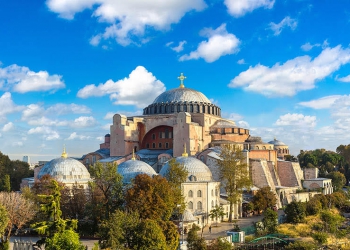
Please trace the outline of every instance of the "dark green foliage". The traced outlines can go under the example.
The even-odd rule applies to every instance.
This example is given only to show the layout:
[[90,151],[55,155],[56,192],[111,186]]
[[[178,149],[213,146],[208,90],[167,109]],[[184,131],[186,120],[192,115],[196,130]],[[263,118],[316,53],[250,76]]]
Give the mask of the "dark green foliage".
[[167,248],[166,239],[163,233],[161,228],[156,221],[148,219],[147,219],[140,222],[136,229],[136,234],[133,235],[133,242],[134,244],[133,249],[143,250],[147,250],[152,249],[167,250]]
[[172,221],[168,221],[164,222],[165,221],[158,221],[159,224],[162,229],[164,235],[166,239],[166,243],[168,247],[169,250],[176,250],[179,244],[179,234],[176,226]]
[[309,202],[306,203],[306,211],[307,215],[315,215],[319,213],[322,209],[322,204],[319,199],[318,197],[312,197]]
[[339,172],[331,172],[324,177],[331,179],[332,179],[332,185],[334,189],[335,193],[337,191],[341,191],[346,182],[346,178],[345,178],[344,174],[343,174]]
[[11,190],[10,176],[7,174],[5,175],[4,175],[0,182],[0,191],[10,192]]
[[254,196],[252,200],[252,204],[254,205],[254,210],[258,210],[259,215],[261,210],[265,210],[268,208],[273,208],[277,203],[277,199],[274,193],[275,192],[272,192],[270,187],[268,186],[267,186],[258,190],[256,194]]
[[9,250],[10,248],[10,242],[8,241],[3,241],[1,242],[0,243],[0,250]]
[[306,204],[301,202],[293,201],[291,203],[287,205],[284,211],[286,214],[286,220],[288,223],[292,223],[295,224],[303,222],[306,216]]
[[324,232],[315,232],[312,236],[312,237],[315,241],[316,242],[321,245],[326,243],[327,242],[328,234]]
[[5,207],[0,204],[0,239],[3,234],[8,224],[9,220],[7,212]]
[[324,222],[324,231],[332,233],[334,233],[338,230],[337,229],[345,219],[345,218],[338,214],[332,213],[332,212],[327,210],[323,210],[320,215],[321,220]]
[[269,208],[267,208],[264,213],[264,217],[262,220],[263,226],[264,224],[265,231],[267,234],[271,234],[276,232],[277,231],[278,221],[278,213],[273,210]]
[[317,249],[317,246],[311,242],[301,241],[296,241],[293,243],[291,243],[284,248],[287,250],[313,250]]
[[187,240],[187,246],[188,250],[206,250],[206,244],[203,238],[198,236],[197,230],[198,231],[196,227],[192,227],[189,231],[188,233]]

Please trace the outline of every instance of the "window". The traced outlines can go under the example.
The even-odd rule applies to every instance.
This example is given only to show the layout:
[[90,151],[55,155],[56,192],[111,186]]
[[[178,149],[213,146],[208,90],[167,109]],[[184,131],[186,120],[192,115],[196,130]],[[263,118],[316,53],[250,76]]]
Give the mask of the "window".
[[162,136],[162,132],[159,132],[159,137],[161,140]]
[[200,157],[200,159],[204,164],[204,156],[202,154]]
[[212,188],[211,192],[211,196],[214,196],[214,190]]
[[212,199],[211,203],[211,207],[214,208],[214,201]]
[[92,156],[92,163],[95,163],[96,161],[96,156]]
[[197,202],[197,208],[198,210],[202,210],[202,204],[199,200],[199,202]]
[[194,203],[190,202],[188,204],[188,209],[193,209],[193,204]]
[[165,143],[165,148],[169,148],[169,144],[167,143]]
[[85,163],[88,164],[89,164],[89,158],[86,158]]
[[159,148],[162,148],[162,143],[159,143]]
[[152,143],[152,148],[155,148],[156,146],[156,144],[154,143]]
[[149,148],[149,143],[147,143],[146,146],[146,148]]
[[202,197],[202,193],[201,190],[198,190],[197,193],[197,197]]
[[215,189],[215,196],[218,196],[218,189]]
[[155,139],[156,138],[155,134],[152,134],[152,139]]
[[188,197],[193,197],[193,191],[191,189],[188,193]]

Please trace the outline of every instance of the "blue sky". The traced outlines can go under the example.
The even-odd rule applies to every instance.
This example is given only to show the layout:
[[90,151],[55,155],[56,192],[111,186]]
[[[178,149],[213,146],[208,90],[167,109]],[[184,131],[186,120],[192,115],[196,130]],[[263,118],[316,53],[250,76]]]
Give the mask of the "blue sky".
[[178,77],[182,71],[186,77],[185,86],[200,91],[221,108],[223,117],[235,120],[237,124],[250,129],[252,135],[261,137],[266,142],[276,138],[288,144],[293,154],[297,155],[300,149],[326,148],[333,151],[341,144],[350,144],[350,7],[346,1],[270,0],[166,0],[59,0],[35,1],[14,0],[0,1],[0,151],[14,159],[21,159],[26,154],[34,161],[48,160],[60,156],[64,143],[70,156],[76,157],[97,150],[112,121],[112,115],[119,112],[128,115],[138,114],[162,92],[179,86]]

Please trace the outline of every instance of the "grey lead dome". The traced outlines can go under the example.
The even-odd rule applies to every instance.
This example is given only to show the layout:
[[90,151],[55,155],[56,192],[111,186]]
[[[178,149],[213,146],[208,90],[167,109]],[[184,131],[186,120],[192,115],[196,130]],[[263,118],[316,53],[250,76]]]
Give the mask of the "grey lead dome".
[[123,182],[127,184],[131,183],[132,179],[134,179],[137,175],[142,174],[146,174],[152,177],[157,174],[153,168],[149,165],[143,161],[135,160],[132,159],[124,162],[118,165],[117,169],[118,173],[122,175],[123,177]]
[[172,89],[162,93],[153,101],[153,104],[158,103],[163,103],[184,102],[196,102],[201,103],[199,102],[211,104],[210,100],[202,93],[193,89],[187,88],[175,88],[177,89]]

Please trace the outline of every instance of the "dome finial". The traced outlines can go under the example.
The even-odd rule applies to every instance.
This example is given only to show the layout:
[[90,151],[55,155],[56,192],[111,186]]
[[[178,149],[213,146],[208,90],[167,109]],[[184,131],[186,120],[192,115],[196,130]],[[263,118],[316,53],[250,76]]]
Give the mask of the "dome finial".
[[136,160],[134,152],[134,148],[133,150],[132,154],[132,158],[130,159],[135,160]]
[[182,155],[184,157],[188,157],[187,151],[186,148],[186,142],[184,145],[184,151]]
[[67,158],[67,155],[65,145],[63,145],[63,152],[61,156],[63,158]]
[[177,78],[180,80],[180,84],[179,88],[185,88],[184,84],[183,83],[183,82],[186,78],[187,77],[183,75],[183,73],[181,73],[181,75]]

